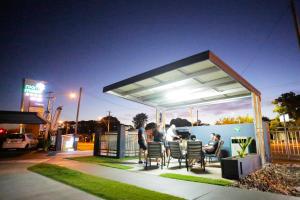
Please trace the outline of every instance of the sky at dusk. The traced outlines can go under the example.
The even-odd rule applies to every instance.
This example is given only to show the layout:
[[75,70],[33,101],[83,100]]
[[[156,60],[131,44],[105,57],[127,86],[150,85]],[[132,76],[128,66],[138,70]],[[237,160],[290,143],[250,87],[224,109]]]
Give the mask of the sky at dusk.
[[[67,94],[72,91],[77,92],[83,86],[83,93],[80,114],[80,120],[94,120],[106,115],[109,110],[123,123],[130,123],[134,115],[140,112],[148,113],[151,122],[155,113],[155,109],[106,94],[102,94],[103,87],[110,84],[177,60],[208,50],[212,51],[259,90],[262,94],[262,106],[263,115],[271,118],[275,116],[271,101],[282,93],[292,91],[300,94],[300,49],[298,45],[290,7],[288,0],[235,0],[159,1],[115,1],[111,0],[103,1],[98,0],[80,1],[38,1],[10,1],[1,1],[0,12],[1,19],[0,44],[0,89],[1,93],[0,104],[0,110],[20,110],[22,78],[26,78],[47,81],[47,91],[55,91],[56,97],[55,106],[63,105],[62,120],[74,120],[76,112],[76,101],[67,98]],[[193,107],[194,111],[199,110],[199,118],[204,122],[213,123],[222,116],[252,115],[251,100],[201,107]],[[175,117],[188,117],[188,109],[174,110],[167,113],[167,121]],[[300,2],[296,0],[298,12],[300,12]]]

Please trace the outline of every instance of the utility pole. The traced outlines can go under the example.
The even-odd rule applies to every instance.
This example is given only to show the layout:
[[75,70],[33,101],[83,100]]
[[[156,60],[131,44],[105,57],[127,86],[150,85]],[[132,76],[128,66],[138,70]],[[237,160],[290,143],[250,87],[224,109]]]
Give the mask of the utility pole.
[[82,87],[80,87],[78,101],[77,109],[76,120],[75,137],[76,135],[77,137],[78,131],[78,122],[79,114],[80,106],[82,91]]
[[53,106],[53,102],[55,98],[53,94],[54,92],[49,91],[47,94],[49,95],[47,97],[48,101],[47,99],[47,104],[46,111],[44,113],[44,118],[47,120],[46,129],[44,129],[44,138],[46,142],[48,139],[49,132],[51,125],[52,120],[52,116],[51,115]]
[[111,111],[108,111],[108,126],[107,124],[108,130],[108,134],[110,131],[110,121]]

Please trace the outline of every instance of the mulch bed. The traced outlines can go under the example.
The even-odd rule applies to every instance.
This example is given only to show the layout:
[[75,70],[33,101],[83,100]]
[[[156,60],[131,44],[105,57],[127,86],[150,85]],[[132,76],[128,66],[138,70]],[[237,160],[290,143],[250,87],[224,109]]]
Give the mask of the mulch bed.
[[233,186],[241,188],[252,189],[269,192],[295,196],[300,196],[300,164],[266,164],[262,169],[257,171],[253,173],[233,184]]

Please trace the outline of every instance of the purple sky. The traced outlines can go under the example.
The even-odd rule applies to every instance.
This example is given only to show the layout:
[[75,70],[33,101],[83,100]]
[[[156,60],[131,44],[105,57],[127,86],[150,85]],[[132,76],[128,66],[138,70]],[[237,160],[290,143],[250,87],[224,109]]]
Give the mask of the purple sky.
[[[47,81],[47,89],[58,93],[55,105],[63,105],[62,120],[75,120],[76,102],[68,99],[64,94],[77,90],[83,86],[83,94],[80,119],[96,119],[107,114],[108,109],[124,123],[129,123],[134,115],[140,112],[146,112],[152,118],[155,113],[154,109],[102,93],[102,88],[107,85],[182,58],[207,50],[211,50],[262,92],[263,108],[263,115],[273,117],[271,101],[282,93],[292,91],[300,94],[300,50],[298,46],[291,11],[287,0],[233,0],[221,1],[217,0],[175,1],[42,1],[1,1],[0,12],[1,17],[0,46],[0,89],[2,96],[0,100],[0,110],[18,110],[20,106],[21,90],[21,81],[23,77]],[[198,108],[201,121],[211,123],[223,116],[228,116],[252,114],[250,101],[218,105]],[[187,110],[179,110],[168,113],[168,118],[177,117],[187,117]],[[300,13],[299,1],[297,7]]]

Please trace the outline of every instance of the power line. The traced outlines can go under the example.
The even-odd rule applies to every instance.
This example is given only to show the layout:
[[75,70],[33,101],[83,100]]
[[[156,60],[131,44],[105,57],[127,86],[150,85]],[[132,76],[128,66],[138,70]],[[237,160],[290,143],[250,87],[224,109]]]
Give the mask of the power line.
[[259,54],[259,53],[264,45],[269,39],[272,35],[275,29],[285,15],[289,9],[289,7],[287,7],[286,10],[283,11],[279,17],[275,22],[272,27],[269,33],[266,37],[264,41],[259,45],[258,49],[255,53],[253,57],[251,58],[249,62],[244,68],[241,72],[241,75],[243,75],[250,66],[255,60]]
[[300,80],[296,80],[298,81],[293,81],[280,84],[276,84],[269,86],[268,86],[263,89],[267,89],[276,87],[289,85],[297,83],[300,83]]

